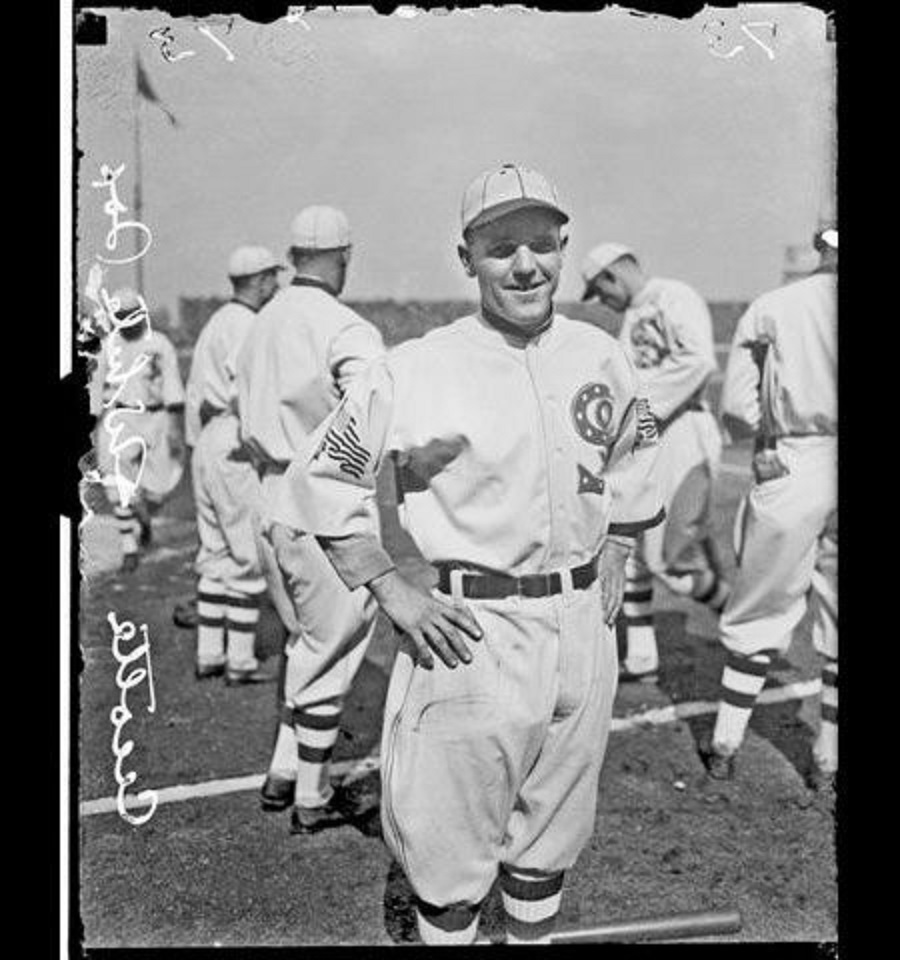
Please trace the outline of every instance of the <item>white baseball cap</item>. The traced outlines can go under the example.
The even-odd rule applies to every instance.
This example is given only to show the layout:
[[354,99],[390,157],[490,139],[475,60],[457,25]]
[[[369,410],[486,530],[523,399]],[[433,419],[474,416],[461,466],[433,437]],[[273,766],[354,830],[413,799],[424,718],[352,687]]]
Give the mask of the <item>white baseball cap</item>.
[[561,224],[568,222],[569,217],[560,207],[555,187],[540,173],[513,163],[507,163],[483,173],[474,179],[465,190],[462,201],[461,214],[461,225],[463,233],[472,228],[492,221],[515,210],[530,207],[536,207],[551,210],[557,214]]
[[624,256],[635,256],[634,252],[625,245],[614,242],[607,242],[594,247],[587,255],[582,263],[581,272],[586,285],[581,301],[590,300],[595,294],[593,287],[593,281],[599,274],[617,260]]
[[330,206],[317,205],[305,208],[296,216],[291,225],[291,246],[308,250],[329,250],[346,248],[351,245],[350,227],[346,216],[342,211]]
[[273,255],[267,248],[260,246],[242,246],[233,251],[229,259],[227,268],[228,276],[234,278],[251,276],[264,271],[284,269],[283,265],[279,263]]

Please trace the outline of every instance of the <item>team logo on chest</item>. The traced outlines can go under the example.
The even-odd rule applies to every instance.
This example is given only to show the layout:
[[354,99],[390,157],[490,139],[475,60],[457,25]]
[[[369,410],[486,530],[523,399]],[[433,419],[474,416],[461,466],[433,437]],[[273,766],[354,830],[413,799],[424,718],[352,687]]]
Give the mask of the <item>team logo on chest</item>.
[[593,493],[602,494],[605,488],[605,483],[599,475],[605,466],[614,437],[613,428],[614,405],[611,389],[605,384],[594,382],[581,387],[576,394],[571,405],[571,415],[576,431],[581,438],[596,448],[600,463],[599,470],[596,474],[581,464],[577,464],[578,482],[577,491],[581,494]]
[[600,383],[591,383],[579,389],[571,404],[571,415],[578,434],[586,441],[595,446],[609,448],[613,439],[612,424],[614,409],[612,394],[608,386]]

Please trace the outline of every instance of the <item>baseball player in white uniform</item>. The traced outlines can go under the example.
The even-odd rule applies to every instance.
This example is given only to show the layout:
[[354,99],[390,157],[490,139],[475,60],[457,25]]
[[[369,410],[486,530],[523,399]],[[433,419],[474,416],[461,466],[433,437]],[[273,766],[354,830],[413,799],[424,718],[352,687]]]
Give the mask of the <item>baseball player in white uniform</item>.
[[183,471],[183,430],[184,390],[173,345],[163,333],[151,328],[146,301],[131,288],[121,288],[109,298],[115,318],[102,346],[90,387],[90,413],[98,419],[95,436],[97,460],[107,498],[113,506],[123,553],[122,570],[132,572],[139,564],[139,548],[148,546],[152,539],[152,515],[177,485]]
[[261,792],[264,810],[291,809],[291,832],[300,834],[316,832],[361,811],[349,791],[333,787],[329,777],[331,755],[338,736],[342,704],[375,630],[377,605],[365,589],[351,592],[339,578],[314,539],[271,524],[271,504],[285,481],[284,472],[309,435],[331,411],[367,363],[383,354],[384,348],[379,330],[337,300],[343,288],[351,250],[350,228],[344,213],[332,207],[312,206],[301,211],[292,223],[292,245],[288,253],[295,270],[295,278],[262,309],[238,357],[238,391],[242,438],[253,453],[261,478],[261,503],[258,521],[258,546],[271,597],[289,633],[283,693],[284,703],[269,771]]
[[269,301],[278,289],[278,271],[284,267],[263,247],[246,246],[236,249],[229,260],[228,272],[234,296],[214,313],[202,330],[195,345],[187,389],[186,421],[187,443],[193,447],[192,472],[200,547],[195,566],[198,576],[198,641],[195,674],[198,680],[224,674],[226,685],[265,682],[276,678],[260,669],[254,650],[261,598],[266,588],[259,561],[252,516],[258,508],[259,476],[239,437],[236,377],[237,356],[262,306]]
[[[603,331],[553,312],[565,244],[559,229],[568,220],[551,185],[538,173],[510,163],[476,178],[463,195],[461,261],[481,290],[480,311],[399,346],[367,368],[288,470],[276,515],[287,527],[316,535],[349,589],[368,588],[403,636],[387,695],[381,751],[382,825],[386,841],[415,891],[419,932],[428,945],[475,941],[480,906],[499,873],[510,942],[546,941],[559,909],[563,877],[593,832],[598,784],[617,682],[617,654],[611,624],[621,600],[625,559],[635,533],[661,521],[663,512],[653,474],[655,419],[639,393],[637,371],[619,345]],[[400,518],[439,577],[431,595],[402,578],[373,531],[376,474],[388,457],[396,469]]]
[[646,276],[632,250],[620,243],[604,243],[589,251],[581,269],[585,282],[584,301],[597,297],[607,306],[625,314],[618,339],[641,373],[653,411],[659,420],[660,445],[658,467],[667,515],[665,523],[642,533],[628,562],[623,614],[627,647],[620,679],[653,682],[658,675],[659,657],[652,611],[654,578],[679,594],[708,604],[719,613],[728,593],[709,528],[712,486],[722,449],[720,431],[704,395],[710,378],[717,369],[710,315],[706,303],[689,285],[677,280]]
[[822,264],[814,274],[758,297],[739,320],[729,357],[722,401],[723,424],[735,438],[755,437],[756,447],[753,464],[755,483],[739,510],[734,534],[739,573],[720,621],[721,639],[729,654],[722,678],[719,708],[710,744],[701,753],[711,775],[720,779],[733,777],[735,759],[774,654],[788,650],[794,632],[810,605],[813,645],[823,656],[820,730],[813,746],[812,786],[828,786],[837,769],[837,483],[836,308],[837,230],[831,226],[818,232],[815,239]]

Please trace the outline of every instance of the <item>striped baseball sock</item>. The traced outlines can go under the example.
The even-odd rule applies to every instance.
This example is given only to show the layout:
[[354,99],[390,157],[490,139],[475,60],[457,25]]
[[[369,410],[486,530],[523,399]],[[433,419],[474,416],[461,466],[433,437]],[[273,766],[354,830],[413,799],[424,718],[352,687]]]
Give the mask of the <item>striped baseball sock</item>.
[[333,793],[329,777],[330,760],[339,734],[341,705],[331,703],[295,708],[292,714],[297,757],[296,774],[296,801],[298,805],[311,808],[326,805]]
[[239,594],[230,590],[227,597],[227,658],[229,670],[255,670],[259,664],[254,652],[257,625],[259,621],[261,594]]
[[282,704],[279,714],[279,722],[277,727],[272,755],[269,766],[269,772],[285,779],[295,779],[297,772],[297,741],[294,730],[293,719],[293,710],[288,704]]
[[476,941],[480,905],[460,904],[444,907],[437,907],[416,898],[416,915],[419,934],[425,945],[471,945]]
[[630,557],[626,562],[625,571],[626,577],[622,611],[626,630],[626,651],[624,665],[627,670],[634,673],[652,672],[658,669],[659,661],[652,611],[653,588],[652,577],[648,571],[639,568]]
[[130,507],[125,507],[117,504],[114,508],[114,515],[124,554],[130,554],[137,553],[138,549],[137,537],[140,525],[134,510]]
[[227,600],[223,586],[220,582],[201,577],[198,586],[198,600],[197,604],[198,622],[197,663],[202,666],[223,663],[225,658],[225,607]]
[[818,766],[822,771],[833,773],[838,769],[838,662],[836,658],[827,658],[821,672],[822,685],[820,707],[820,728],[813,749],[813,755]]
[[742,743],[758,696],[764,686],[771,661],[771,652],[760,652],[747,657],[729,651],[721,679],[720,700],[712,741],[713,748],[724,754],[731,754],[737,751]]
[[564,872],[551,873],[513,868],[501,864],[500,873],[501,896],[506,916],[507,944],[548,943],[555,926],[560,906]]

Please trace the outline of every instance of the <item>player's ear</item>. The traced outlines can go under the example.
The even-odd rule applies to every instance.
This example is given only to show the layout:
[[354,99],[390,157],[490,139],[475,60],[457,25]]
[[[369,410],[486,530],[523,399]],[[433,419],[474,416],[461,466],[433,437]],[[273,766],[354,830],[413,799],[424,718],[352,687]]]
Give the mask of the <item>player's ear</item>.
[[472,260],[471,254],[467,247],[461,244],[457,248],[458,255],[466,274],[470,277],[475,277],[475,272]]
[[569,239],[567,235],[563,234],[560,239],[559,249],[561,253],[565,251],[568,243]]

